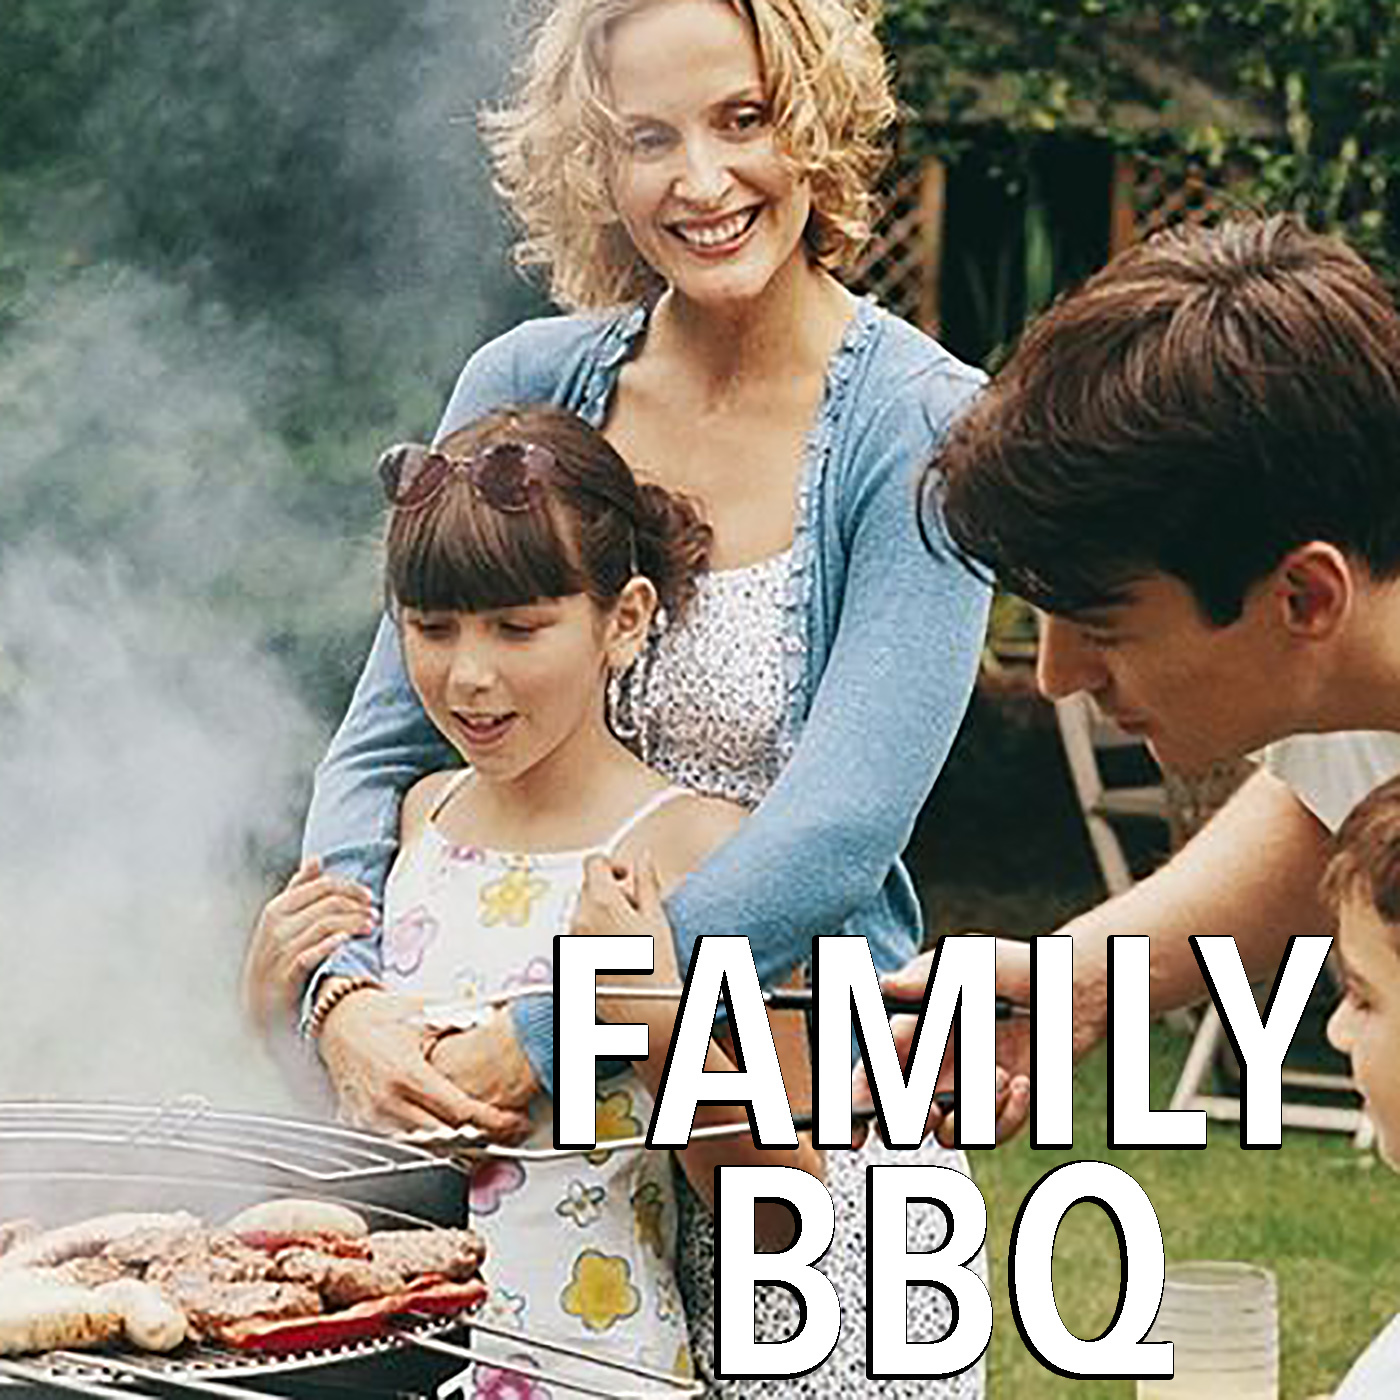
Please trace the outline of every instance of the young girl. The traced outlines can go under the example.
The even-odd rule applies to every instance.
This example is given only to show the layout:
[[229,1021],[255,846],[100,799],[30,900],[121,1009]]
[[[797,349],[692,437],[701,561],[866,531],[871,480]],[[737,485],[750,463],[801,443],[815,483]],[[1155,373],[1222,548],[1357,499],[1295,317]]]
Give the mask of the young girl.
[[[690,505],[655,486],[639,486],[616,451],[583,421],[560,409],[496,411],[430,449],[408,445],[386,451],[379,465],[392,507],[387,528],[387,588],[410,680],[430,718],[468,766],[431,774],[412,786],[402,808],[399,855],[386,886],[381,987],[345,985],[345,997],[400,995],[473,1001],[535,981],[552,983],[553,938],[568,931],[590,856],[639,864],[652,898],[678,881],[736,828],[743,809],[669,784],[619,743],[605,721],[607,687],[637,658],[663,606],[672,617],[682,614],[708,550],[710,534]],[[547,1163],[488,1162],[473,1178],[470,1221],[487,1239],[492,1305],[514,1323],[664,1369],[688,1370],[685,1318],[674,1282],[675,1228],[670,1153],[605,1151]],[[598,1141],[645,1132],[667,1048],[653,1036],[651,1059],[599,1085]],[[766,1161],[822,1170],[814,1149],[760,1153],[744,1138],[693,1146],[680,1155],[695,1188],[710,1199],[713,1167],[720,1161]],[[489,1026],[433,1036],[429,1060],[451,1078],[455,1062],[479,1063],[472,1037],[493,1034]],[[551,1099],[538,1092],[529,1099],[529,1147],[553,1145]],[[656,949],[657,982],[678,980],[670,946]],[[778,1220],[764,1218],[759,1232],[781,1243]],[[744,1119],[738,1112],[702,1112],[699,1120]],[[713,1047],[709,1068],[729,1066]]]

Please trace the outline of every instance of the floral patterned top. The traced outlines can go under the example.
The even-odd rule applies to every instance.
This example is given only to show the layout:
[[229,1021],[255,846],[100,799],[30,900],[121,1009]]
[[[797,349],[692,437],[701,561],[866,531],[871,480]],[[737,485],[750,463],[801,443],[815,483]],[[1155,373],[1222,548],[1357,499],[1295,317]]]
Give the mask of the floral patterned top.
[[[541,1162],[489,1159],[472,1176],[469,1223],[486,1239],[487,1319],[637,1364],[687,1374],[691,1373],[685,1320],[674,1276],[676,1212],[669,1152],[639,1150],[607,1152],[604,1141],[645,1132],[654,1100],[631,1069],[597,1087],[597,1153]],[[509,853],[451,843],[434,820],[471,774],[465,771],[449,784],[417,840],[403,848],[387,882],[385,903],[384,982],[391,990],[438,1000],[472,1000],[536,981],[552,984],[553,938],[568,929],[588,856],[612,850],[641,820],[684,790],[670,786],[641,806],[608,841],[588,850],[541,854]],[[542,1093],[531,1104],[532,1131],[524,1147],[553,1148],[553,1103]],[[551,1356],[550,1370],[580,1369],[579,1379],[598,1383],[598,1372],[579,1362],[572,1369]],[[491,1368],[479,1367],[478,1390],[491,1384]]]
[[754,809],[767,793],[790,756],[787,679],[783,661],[788,651],[783,604],[793,558],[790,548],[749,565],[699,574],[694,595],[680,624],[665,628],[625,679],[621,703],[626,715],[635,716],[638,751],[645,762],[677,784]]

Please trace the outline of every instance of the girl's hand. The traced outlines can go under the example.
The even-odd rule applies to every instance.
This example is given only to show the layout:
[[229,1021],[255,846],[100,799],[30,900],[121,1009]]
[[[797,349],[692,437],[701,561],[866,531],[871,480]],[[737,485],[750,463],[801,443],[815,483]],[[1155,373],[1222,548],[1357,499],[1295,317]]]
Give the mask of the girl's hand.
[[585,867],[584,883],[570,930],[571,934],[628,936],[651,935],[654,941],[654,970],[652,974],[607,974],[610,985],[676,985],[681,981],[674,945],[674,936],[662,904],[659,875],[651,855],[643,851],[635,865],[601,856],[591,857]]
[[321,1028],[317,1044],[346,1122],[379,1131],[475,1125],[495,1141],[516,1142],[530,1131],[528,1115],[496,1106],[466,1092],[427,1060],[418,1000],[375,989],[360,989],[347,996],[332,1008]]
[[283,889],[264,907],[250,939],[241,975],[241,999],[246,1015],[262,1035],[285,1028],[295,1013],[311,972],[347,939],[374,932],[373,899],[369,890],[354,882],[322,873],[319,859],[312,857],[302,863]]

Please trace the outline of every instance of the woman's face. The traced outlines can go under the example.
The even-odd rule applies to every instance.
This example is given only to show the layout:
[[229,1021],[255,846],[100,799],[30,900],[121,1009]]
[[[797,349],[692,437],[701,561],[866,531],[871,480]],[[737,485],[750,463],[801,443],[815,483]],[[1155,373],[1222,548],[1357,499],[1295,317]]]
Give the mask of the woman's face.
[[677,294],[698,304],[722,306],[759,297],[779,273],[806,256],[803,236],[812,207],[808,182],[796,179],[780,155],[765,97],[756,42],[749,24],[724,0],[660,0],[615,23],[607,44],[608,96],[621,121],[621,147],[611,170],[616,212],[638,252]]

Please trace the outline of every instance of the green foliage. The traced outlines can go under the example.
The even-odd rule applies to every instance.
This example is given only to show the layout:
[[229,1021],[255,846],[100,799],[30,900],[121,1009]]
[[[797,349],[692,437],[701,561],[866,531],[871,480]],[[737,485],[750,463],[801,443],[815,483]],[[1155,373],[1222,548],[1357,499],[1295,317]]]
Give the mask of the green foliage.
[[[1296,211],[1317,227],[1342,229],[1374,253],[1387,241],[1387,193],[1400,161],[1400,7],[1371,0],[1046,0],[1003,0],[992,10],[950,0],[887,0],[886,37],[896,58],[903,100],[920,125],[916,141],[955,162],[971,148],[968,121],[991,116],[1021,136],[1071,128],[1099,133],[1127,152],[1246,171],[1243,197],[1255,207]],[[1006,175],[1014,183],[1025,167],[1013,162]]]
[[[503,221],[492,197],[472,118],[495,93],[507,67],[505,0],[463,7],[424,0],[203,0],[9,0],[0,11],[0,178],[30,180],[33,197],[0,207],[0,315],[4,307],[3,249],[30,230],[36,267],[52,270],[45,248],[62,242],[74,267],[115,260],[179,284],[203,304],[219,304],[239,319],[269,322],[302,341],[302,362],[276,409],[279,427],[303,442],[330,413],[360,421],[401,422],[405,398],[434,409],[474,339],[528,306],[506,268]],[[91,192],[87,206],[60,219],[48,176],[62,167],[67,201],[79,186]]]
[[81,114],[94,89],[102,84],[107,67],[110,35],[121,6],[120,0],[6,0],[0,11],[0,144],[0,165],[9,170],[26,168],[64,152],[72,146]]
[[[12,390],[0,485],[0,539],[12,546],[43,528],[61,545],[139,560],[167,516],[207,529],[199,507],[227,503],[204,479],[252,482],[281,515],[209,570],[179,573],[192,599],[227,616],[255,618],[265,644],[287,657],[327,712],[339,711],[378,603],[373,559],[363,544],[377,529],[380,505],[369,468],[385,440],[429,434],[467,352],[539,303],[507,266],[504,222],[492,193],[472,118],[497,93],[509,63],[509,0],[298,0],[6,0],[0,16],[0,377]],[[352,558],[359,585],[323,587]],[[79,354],[67,328],[82,326],[87,343]],[[23,493],[47,479],[37,502]]]

